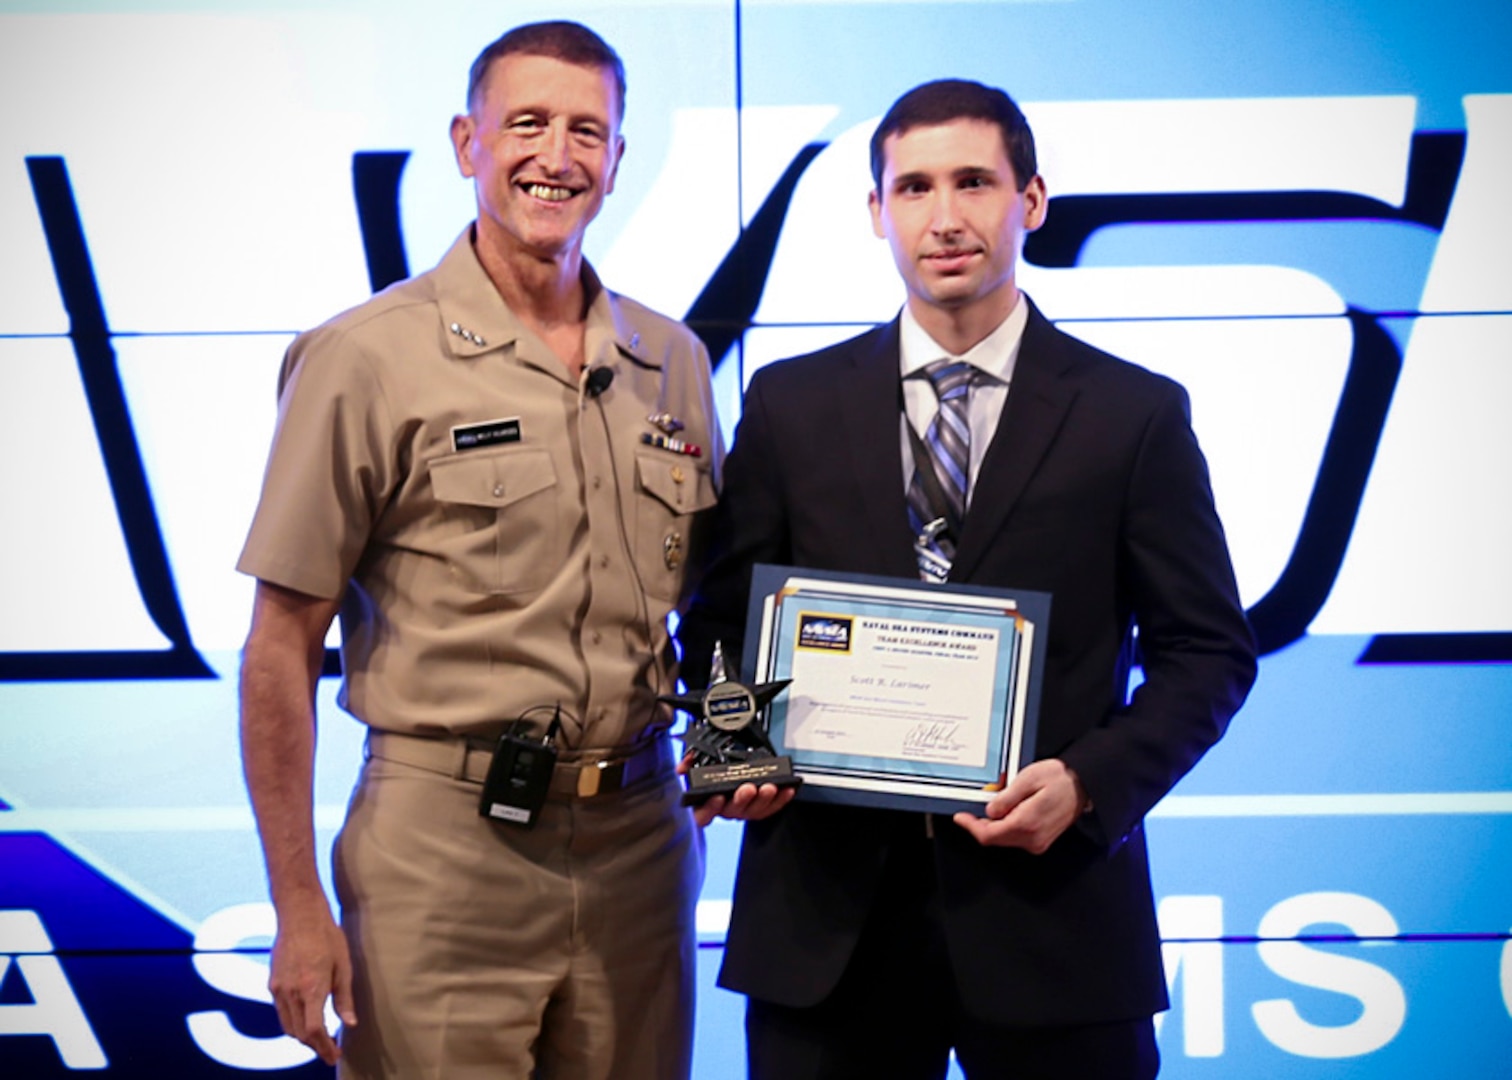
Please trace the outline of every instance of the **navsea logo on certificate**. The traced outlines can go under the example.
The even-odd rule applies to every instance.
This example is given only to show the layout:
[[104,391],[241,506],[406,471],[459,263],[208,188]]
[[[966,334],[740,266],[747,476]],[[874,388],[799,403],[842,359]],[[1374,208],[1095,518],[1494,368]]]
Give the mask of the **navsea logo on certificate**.
[[821,614],[799,613],[797,648],[849,653],[851,648],[852,630],[852,618]]

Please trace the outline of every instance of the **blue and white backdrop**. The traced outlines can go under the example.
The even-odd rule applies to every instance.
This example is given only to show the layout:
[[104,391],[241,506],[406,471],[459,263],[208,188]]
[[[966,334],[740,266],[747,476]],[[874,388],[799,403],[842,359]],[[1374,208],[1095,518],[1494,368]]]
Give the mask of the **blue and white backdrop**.
[[[1023,285],[1063,328],[1186,383],[1252,618],[1266,650],[1258,686],[1227,738],[1150,818],[1172,1007],[1159,1033],[1170,1078],[1507,1077],[1512,1066],[1512,422],[1512,6],[1487,0],[1285,0],[1243,5],[1184,0],[830,4],[751,0],[579,4],[278,0],[7,0],[0,10],[0,1076],[321,1076],[304,1048],[280,1036],[264,988],[271,916],[237,754],[234,680],[251,588],[232,568],[254,501],[274,414],[274,376],[291,335],[437,259],[473,211],[445,136],[475,51],[509,25],[539,17],[581,17],[619,47],[629,67],[628,156],[588,249],[609,284],[692,323],[711,345],[727,436],[752,370],[892,316],[903,296],[865,208],[865,140],[890,100],[920,80],[957,74],[1004,86],[1024,104],[1041,142],[1051,215],[1027,249]],[[741,1076],[740,999],[714,988],[739,829],[714,826],[700,916],[703,970],[696,1067],[701,1080]],[[324,680],[317,789],[319,835],[330,842],[359,759],[360,733]]]

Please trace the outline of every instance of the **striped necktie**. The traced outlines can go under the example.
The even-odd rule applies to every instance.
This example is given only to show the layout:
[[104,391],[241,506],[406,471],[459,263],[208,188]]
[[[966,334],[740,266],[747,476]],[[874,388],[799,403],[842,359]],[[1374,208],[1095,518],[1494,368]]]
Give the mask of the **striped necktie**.
[[[939,399],[939,408],[925,435],[925,444],[929,452],[927,461],[916,461],[907,499],[911,524],[917,536],[928,522],[943,515],[952,538],[958,539],[965,512],[969,477],[970,447],[969,398],[975,370],[969,363],[942,358],[923,369]],[[939,492],[944,498],[945,506],[935,506],[921,472],[927,467],[937,479]],[[952,543],[946,557],[954,555]]]

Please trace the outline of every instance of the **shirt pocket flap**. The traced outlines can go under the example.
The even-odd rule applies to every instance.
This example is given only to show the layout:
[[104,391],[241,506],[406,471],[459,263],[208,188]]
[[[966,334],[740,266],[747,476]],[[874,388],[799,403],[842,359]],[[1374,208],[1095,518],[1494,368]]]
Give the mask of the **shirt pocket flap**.
[[503,508],[555,485],[557,480],[549,452],[545,450],[525,450],[486,456],[454,456],[433,460],[430,465],[430,476],[435,497],[438,501],[484,507]]
[[709,466],[698,464],[688,458],[671,458],[664,454],[639,454],[637,458],[637,471],[641,488],[662,503],[674,514],[689,514],[712,507],[716,501],[716,494]]

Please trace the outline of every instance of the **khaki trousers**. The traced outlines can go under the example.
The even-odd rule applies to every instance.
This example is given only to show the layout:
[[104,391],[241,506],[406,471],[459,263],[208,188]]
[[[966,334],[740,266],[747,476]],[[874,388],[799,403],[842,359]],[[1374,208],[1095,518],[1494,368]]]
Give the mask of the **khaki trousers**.
[[552,796],[533,830],[487,820],[478,815],[479,785],[392,761],[370,758],[363,767],[334,856],[337,891],[355,966],[356,1026],[343,1031],[340,1076],[352,1080],[456,1080],[526,1078],[685,1080],[690,1070],[694,1007],[696,898],[702,881],[703,841],[688,812],[680,806],[677,778],[661,776],[622,791],[584,799]]

